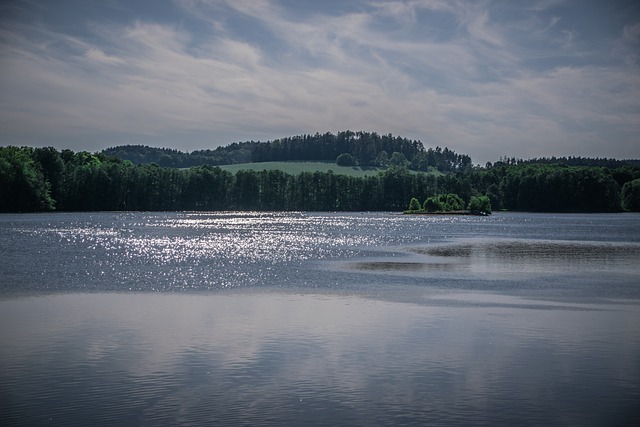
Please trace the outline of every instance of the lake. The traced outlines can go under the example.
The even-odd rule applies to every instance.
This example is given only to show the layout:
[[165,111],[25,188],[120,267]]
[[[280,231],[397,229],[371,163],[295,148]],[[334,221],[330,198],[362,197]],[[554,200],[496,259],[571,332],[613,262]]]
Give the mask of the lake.
[[408,216],[385,213],[277,213],[243,212],[197,213],[124,213],[0,214],[0,425],[151,425],[640,425],[640,214],[553,214],[497,213],[489,217],[449,216]]

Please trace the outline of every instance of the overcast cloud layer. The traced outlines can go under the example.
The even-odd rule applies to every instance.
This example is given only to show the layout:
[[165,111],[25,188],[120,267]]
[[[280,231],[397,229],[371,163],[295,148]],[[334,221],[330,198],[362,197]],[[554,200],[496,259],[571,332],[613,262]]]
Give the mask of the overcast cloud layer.
[[444,146],[471,156],[476,163],[496,160],[501,156],[529,157],[567,155],[627,158],[640,158],[640,4],[636,1],[489,1],[411,0],[404,1],[220,0],[131,1],[121,0],[26,0],[0,2],[0,145],[32,145],[95,151],[120,144],[141,144],[170,147],[188,151],[247,140],[264,140],[307,133],[362,130],[420,139],[427,146]]

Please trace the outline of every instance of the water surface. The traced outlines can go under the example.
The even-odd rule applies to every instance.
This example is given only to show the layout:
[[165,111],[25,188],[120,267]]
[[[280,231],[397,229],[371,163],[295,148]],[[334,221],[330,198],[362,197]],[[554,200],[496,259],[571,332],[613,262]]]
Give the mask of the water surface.
[[638,425],[640,393],[640,215],[563,215],[497,214],[491,217],[417,217],[386,214],[226,213],[103,213],[22,215],[0,215],[0,425],[449,425],[453,424]]

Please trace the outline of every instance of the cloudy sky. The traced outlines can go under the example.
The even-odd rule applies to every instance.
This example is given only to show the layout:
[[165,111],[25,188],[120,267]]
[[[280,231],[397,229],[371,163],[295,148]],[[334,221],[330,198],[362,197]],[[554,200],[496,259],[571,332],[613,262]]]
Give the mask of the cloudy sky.
[[141,144],[191,150],[250,140],[265,140],[308,133],[364,130],[421,140],[427,146],[444,146],[471,156],[475,163],[494,161],[504,155],[525,158],[556,155],[574,155],[623,158],[640,158],[640,3],[636,0],[530,0],[524,1],[388,0],[5,0],[0,3],[0,145],[31,145],[94,151],[121,144]]

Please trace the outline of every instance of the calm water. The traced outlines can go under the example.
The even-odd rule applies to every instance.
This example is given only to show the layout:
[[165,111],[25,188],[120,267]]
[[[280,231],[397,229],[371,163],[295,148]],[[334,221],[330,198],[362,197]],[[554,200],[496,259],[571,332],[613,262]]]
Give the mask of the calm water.
[[85,213],[79,214],[0,215],[0,425],[525,425],[640,425],[640,214],[590,215],[497,214],[490,217],[424,217],[383,214],[224,213]]

